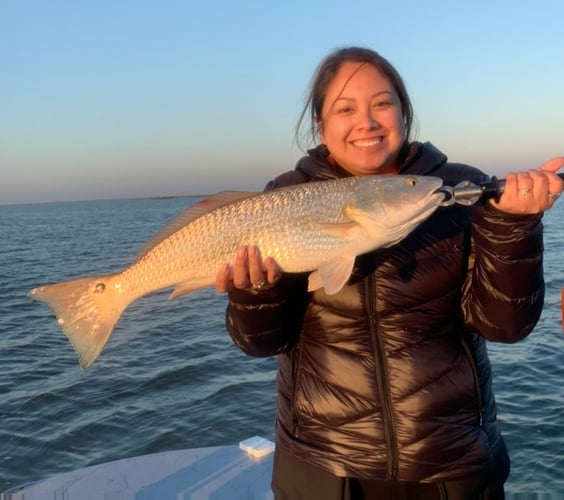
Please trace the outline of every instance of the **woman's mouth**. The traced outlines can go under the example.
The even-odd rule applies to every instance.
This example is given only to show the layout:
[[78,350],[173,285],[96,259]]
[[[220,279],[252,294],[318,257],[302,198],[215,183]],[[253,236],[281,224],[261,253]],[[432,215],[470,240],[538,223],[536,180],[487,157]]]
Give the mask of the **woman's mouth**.
[[355,147],[362,148],[368,148],[373,147],[378,145],[383,141],[383,137],[378,137],[374,138],[366,139],[361,139],[352,141],[352,143]]

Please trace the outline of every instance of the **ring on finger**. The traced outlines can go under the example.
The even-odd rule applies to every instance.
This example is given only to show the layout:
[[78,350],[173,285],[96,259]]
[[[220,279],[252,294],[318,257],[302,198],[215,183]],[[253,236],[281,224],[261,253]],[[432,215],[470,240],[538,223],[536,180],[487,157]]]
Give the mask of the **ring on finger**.
[[259,290],[263,288],[265,286],[266,282],[263,278],[262,280],[256,283],[252,283],[252,288],[255,289]]

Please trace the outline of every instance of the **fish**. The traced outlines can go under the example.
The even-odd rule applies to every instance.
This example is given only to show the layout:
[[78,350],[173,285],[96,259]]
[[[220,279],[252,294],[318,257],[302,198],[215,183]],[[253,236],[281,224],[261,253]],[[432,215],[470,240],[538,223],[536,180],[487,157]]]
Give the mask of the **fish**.
[[323,287],[327,294],[335,294],[345,285],[352,272],[356,256],[383,247],[388,247],[400,241],[439,207],[446,195],[440,191],[442,179],[430,176],[388,175],[370,175],[304,183],[263,192],[225,191],[200,200],[162,228],[143,248],[134,262],[120,272],[98,276],[84,277],[37,287],[29,292],[29,296],[45,303],[52,308],[58,323],[78,355],[80,367],[86,369],[98,358],[124,310],[137,299],[163,289],[172,288],[170,300],[214,284],[217,272],[224,263],[233,264],[237,249],[243,245],[257,245],[261,255],[273,257],[284,273],[309,273],[308,290],[313,291]]

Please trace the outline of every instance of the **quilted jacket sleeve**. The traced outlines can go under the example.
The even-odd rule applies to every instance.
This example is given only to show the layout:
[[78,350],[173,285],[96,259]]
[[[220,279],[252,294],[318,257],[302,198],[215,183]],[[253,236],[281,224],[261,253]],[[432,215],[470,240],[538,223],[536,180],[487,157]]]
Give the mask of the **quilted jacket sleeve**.
[[264,292],[256,293],[251,290],[234,290],[229,293],[229,301],[226,314],[226,327],[235,345],[248,354],[255,356],[268,356],[282,353],[288,351],[294,344],[299,334],[307,300],[307,275],[284,275],[280,282],[273,288]]
[[544,298],[542,216],[516,216],[502,213],[488,203],[475,205],[472,216],[471,247],[467,277],[463,290],[462,308],[467,325],[489,340],[510,343],[520,340],[531,332],[539,319],[542,310]]

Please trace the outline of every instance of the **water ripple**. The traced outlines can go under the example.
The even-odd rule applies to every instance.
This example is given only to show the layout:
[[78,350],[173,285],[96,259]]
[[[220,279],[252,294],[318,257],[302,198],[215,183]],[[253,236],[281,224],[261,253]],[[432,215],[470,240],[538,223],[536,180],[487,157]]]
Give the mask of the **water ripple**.
[[[274,423],[276,359],[247,357],[234,347],[223,327],[225,299],[210,289],[170,302],[165,292],[141,299],[125,312],[99,360],[88,371],[80,371],[75,354],[46,307],[28,299],[27,292],[34,286],[63,279],[118,270],[130,263],[146,240],[188,203],[184,199],[73,203],[0,207],[0,379],[0,490],[60,472],[117,459],[167,450],[234,443],[255,433],[272,438]],[[489,344],[499,416],[513,463],[507,492],[564,491],[564,413],[563,362],[564,342],[560,313],[560,291],[564,284],[561,243],[564,239],[564,230],[559,222],[564,214],[564,204],[545,215],[545,243],[546,303],[540,323],[530,337],[515,345]]]

